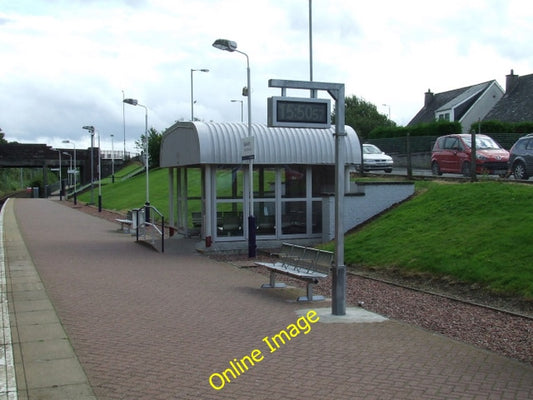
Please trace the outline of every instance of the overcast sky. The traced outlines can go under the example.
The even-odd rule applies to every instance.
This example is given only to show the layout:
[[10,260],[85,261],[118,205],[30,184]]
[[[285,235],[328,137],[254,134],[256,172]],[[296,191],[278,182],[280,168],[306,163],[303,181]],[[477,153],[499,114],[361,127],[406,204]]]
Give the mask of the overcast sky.
[[[207,121],[240,121],[240,104],[230,100],[243,100],[241,92],[246,83],[246,58],[240,54],[221,51],[211,46],[216,38],[225,38],[237,42],[238,49],[248,54],[250,60],[252,96],[252,122],[266,122],[266,97],[279,95],[279,89],[268,88],[268,79],[309,80],[309,0],[0,0],[0,125],[8,141],[59,146],[64,139],[75,141],[77,148],[88,148],[91,139],[82,125],[94,125],[101,135],[103,149],[111,149],[110,135],[114,134],[115,149],[123,149],[124,133],[122,97],[132,97],[148,107],[148,124],[161,132],[178,120],[191,120],[191,69],[209,68],[209,73],[194,72],[195,117]],[[505,89],[505,76],[512,68],[518,76],[533,73],[533,8],[527,0],[406,1],[313,0],[313,80],[346,84],[346,96],[355,95],[375,104],[380,112],[391,117],[399,125],[406,125],[423,105],[424,92],[430,89],[436,93],[496,79]],[[133,142],[144,132],[144,108],[125,105],[127,150],[134,150]],[[289,91],[289,95],[308,97],[306,92]]]

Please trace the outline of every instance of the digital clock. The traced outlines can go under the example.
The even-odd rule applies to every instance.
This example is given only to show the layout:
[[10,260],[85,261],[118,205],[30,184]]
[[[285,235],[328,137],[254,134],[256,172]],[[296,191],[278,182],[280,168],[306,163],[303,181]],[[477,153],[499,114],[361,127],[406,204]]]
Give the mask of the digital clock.
[[282,97],[272,97],[268,98],[268,126],[273,127],[289,127],[318,128],[326,129],[331,126],[330,109],[330,102],[328,99],[308,98],[299,98],[280,96]]

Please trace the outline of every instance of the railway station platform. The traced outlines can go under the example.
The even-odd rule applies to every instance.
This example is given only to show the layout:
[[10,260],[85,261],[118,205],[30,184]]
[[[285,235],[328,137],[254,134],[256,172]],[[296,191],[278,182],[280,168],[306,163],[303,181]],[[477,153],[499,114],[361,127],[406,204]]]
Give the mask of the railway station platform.
[[167,243],[165,253],[157,253],[133,242],[130,236],[119,232],[116,224],[84,213],[53,200],[39,199],[10,199],[4,207],[0,220],[2,257],[0,283],[2,299],[3,357],[0,367],[0,399],[51,399],[108,400],[129,399],[301,399],[533,399],[533,366],[391,319],[350,308],[347,317],[332,317],[329,312],[331,302],[296,303],[294,294],[285,289],[260,290],[266,276],[197,254],[191,239],[174,239]]

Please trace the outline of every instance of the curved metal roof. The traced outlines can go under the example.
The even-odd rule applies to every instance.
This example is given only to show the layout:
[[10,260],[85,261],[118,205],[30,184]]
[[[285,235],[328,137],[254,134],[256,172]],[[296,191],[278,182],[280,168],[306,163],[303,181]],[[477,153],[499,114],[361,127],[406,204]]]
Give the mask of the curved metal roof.
[[[178,122],[166,131],[162,139],[160,155],[160,167],[172,167],[205,164],[242,164],[243,139],[248,137],[248,126],[244,123],[228,123]],[[335,128],[325,129],[293,128],[270,128],[263,124],[252,124],[252,135],[254,139],[255,158],[253,164],[299,164],[320,165],[335,164],[335,145],[334,134]],[[345,140],[346,164],[360,164],[361,157],[359,137],[351,127],[345,126],[347,135]]]

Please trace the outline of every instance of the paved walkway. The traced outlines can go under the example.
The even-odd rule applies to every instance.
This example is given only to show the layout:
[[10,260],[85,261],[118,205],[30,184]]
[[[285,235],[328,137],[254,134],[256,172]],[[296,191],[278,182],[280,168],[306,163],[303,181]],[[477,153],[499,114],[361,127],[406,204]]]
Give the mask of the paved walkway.
[[[533,399],[533,367],[399,322],[377,318],[377,322],[344,323],[348,318],[328,318],[330,303],[299,304],[292,301],[294,294],[284,290],[260,290],[265,277],[248,270],[211,260],[194,252],[194,242],[185,239],[169,241],[164,255],[135,244],[130,236],[117,232],[118,225],[80,212],[53,201],[37,199],[17,199],[8,203],[4,220],[7,285],[18,395],[22,399],[129,399],[517,399]],[[47,335],[53,336],[48,347],[32,351],[33,347],[47,342]]]

